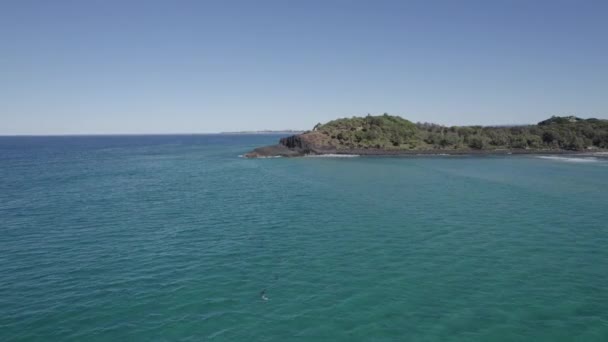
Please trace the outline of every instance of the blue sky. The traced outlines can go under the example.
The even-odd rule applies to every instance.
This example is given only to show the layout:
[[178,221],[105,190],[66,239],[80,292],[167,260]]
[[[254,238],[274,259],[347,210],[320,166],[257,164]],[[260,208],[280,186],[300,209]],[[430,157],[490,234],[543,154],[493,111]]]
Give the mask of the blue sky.
[[552,115],[572,114],[608,118],[608,1],[295,1],[113,1],[89,0],[57,1],[4,0],[0,2],[0,134],[174,133],[269,129],[306,129],[332,118],[388,112],[415,121],[426,121],[452,125],[534,123]]

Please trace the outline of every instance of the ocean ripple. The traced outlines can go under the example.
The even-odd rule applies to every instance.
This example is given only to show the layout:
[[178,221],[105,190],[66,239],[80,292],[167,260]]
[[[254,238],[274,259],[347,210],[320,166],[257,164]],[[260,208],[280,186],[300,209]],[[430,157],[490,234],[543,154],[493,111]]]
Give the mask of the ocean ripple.
[[[537,159],[529,156],[443,158],[283,158],[264,160],[234,158],[254,147],[273,143],[277,136],[178,136],[156,137],[86,137],[45,141],[16,140],[0,146],[0,339],[4,341],[161,340],[172,341],[401,340],[422,341],[563,340],[604,341],[608,333],[608,271],[608,211],[608,178],[600,157],[554,157]],[[263,289],[270,300],[263,301],[260,294]]]

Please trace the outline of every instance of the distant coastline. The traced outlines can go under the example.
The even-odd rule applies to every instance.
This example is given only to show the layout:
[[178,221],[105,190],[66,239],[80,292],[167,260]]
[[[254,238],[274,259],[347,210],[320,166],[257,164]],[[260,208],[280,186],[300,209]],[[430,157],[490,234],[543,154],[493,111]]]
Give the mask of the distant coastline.
[[233,134],[300,134],[306,132],[303,130],[260,130],[256,131],[241,131],[221,132],[217,134],[224,134],[228,135]]

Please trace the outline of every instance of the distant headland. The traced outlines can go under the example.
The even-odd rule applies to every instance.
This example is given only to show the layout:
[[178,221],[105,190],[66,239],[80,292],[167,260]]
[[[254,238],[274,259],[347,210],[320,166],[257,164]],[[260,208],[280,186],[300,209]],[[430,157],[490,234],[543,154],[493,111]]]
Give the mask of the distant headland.
[[576,153],[592,151],[605,151],[608,147],[608,120],[594,119],[584,119],[573,116],[554,116],[535,125],[505,126],[445,126],[427,123],[414,123],[398,116],[385,115],[345,118],[334,120],[324,124],[318,123],[312,130],[280,139],[279,144],[257,148],[245,155],[250,158],[275,156],[292,157],[308,155],[339,154],[378,155],[457,154],[553,154]]
[[228,135],[233,134],[299,134],[305,132],[302,130],[259,130],[257,131],[243,131],[225,132],[221,132],[218,134],[224,134]]

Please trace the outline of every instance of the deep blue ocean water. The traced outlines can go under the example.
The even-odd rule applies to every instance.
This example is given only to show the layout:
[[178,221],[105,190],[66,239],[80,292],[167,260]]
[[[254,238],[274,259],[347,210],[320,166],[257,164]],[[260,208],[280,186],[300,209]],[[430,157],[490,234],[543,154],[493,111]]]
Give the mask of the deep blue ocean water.
[[0,137],[0,341],[541,341],[608,341],[608,158],[462,157],[246,159],[237,157],[256,146],[274,143],[278,135],[186,135],[168,136]]

